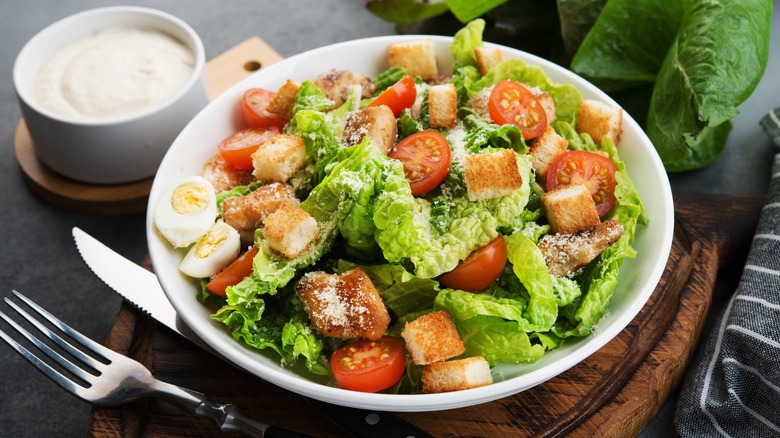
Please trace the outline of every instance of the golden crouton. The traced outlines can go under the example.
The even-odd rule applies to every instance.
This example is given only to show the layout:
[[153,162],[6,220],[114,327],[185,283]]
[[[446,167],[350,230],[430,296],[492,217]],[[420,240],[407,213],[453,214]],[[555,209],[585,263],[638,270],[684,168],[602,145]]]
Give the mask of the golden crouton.
[[300,83],[289,78],[277,91],[274,96],[268,104],[266,109],[271,112],[287,119],[292,118],[292,111],[297,93],[300,87]]
[[550,274],[559,277],[564,277],[587,265],[599,255],[608,247],[619,239],[623,231],[623,226],[619,221],[607,220],[590,229],[571,234],[548,234],[541,238],[538,246],[544,257]]
[[582,102],[576,124],[576,132],[589,134],[598,145],[604,136],[608,137],[614,144],[618,144],[622,131],[622,108],[600,101],[587,99]]
[[368,136],[374,145],[381,152],[386,155],[394,145],[397,137],[397,121],[393,112],[390,108],[385,105],[375,106],[366,107],[361,110],[352,112],[347,115],[346,123],[343,136],[343,140],[345,144],[352,146],[360,143],[364,136]]
[[452,83],[430,86],[428,94],[429,116],[430,126],[434,128],[442,128],[451,129],[457,124],[457,92],[456,88]]
[[343,104],[347,99],[352,91],[353,87],[357,85],[361,86],[361,96],[365,98],[371,97],[376,90],[376,86],[372,80],[367,76],[349,71],[332,69],[316,78],[313,82],[328,98],[334,102],[333,107],[337,107]]
[[464,390],[488,385],[493,382],[489,364],[482,356],[477,356],[457,360],[438,362],[423,366],[422,377],[423,393],[437,393]]
[[326,336],[342,339],[363,338],[376,341],[382,337],[390,322],[390,317],[378,292],[365,272],[360,267],[339,275],[328,274],[320,271],[307,273],[295,286],[296,292],[303,302],[305,308],[316,328]]
[[497,48],[476,47],[475,50],[476,59],[480,73],[484,75],[503,60],[501,51]]
[[589,229],[599,224],[600,219],[590,190],[584,185],[568,185],[543,194],[541,198],[542,206],[552,230],[555,233],[575,233],[579,231]]
[[406,342],[406,346],[415,364],[424,365],[448,359],[460,355],[465,351],[465,347],[449,314],[445,309],[426,314],[406,324],[401,335]]
[[569,142],[564,138],[557,134],[551,126],[547,126],[543,134],[535,139],[530,147],[529,154],[532,159],[532,165],[535,170],[538,181],[546,181],[548,170],[553,161],[561,154],[566,151]]
[[288,203],[281,203],[276,210],[265,218],[262,233],[269,249],[289,259],[296,257],[309,247],[319,237],[320,231],[316,220],[299,207]]
[[407,73],[413,77],[419,77],[424,80],[432,80],[437,78],[438,73],[437,60],[433,44],[431,40],[425,40],[413,42],[397,43],[391,45],[388,50],[388,61],[391,66],[398,66],[406,69]]
[[257,179],[266,182],[285,182],[291,177],[305,164],[307,157],[305,144],[303,138],[282,134],[278,134],[273,137],[261,145],[252,155],[254,169],[253,174]]
[[242,244],[246,246],[253,243],[255,230],[263,226],[263,222],[267,216],[275,211],[283,202],[298,206],[300,202],[295,197],[291,186],[279,182],[265,185],[246,195],[227,199],[222,203],[222,218],[224,222],[237,230],[241,237]]
[[240,170],[228,164],[221,155],[220,153],[216,153],[205,163],[202,169],[201,176],[212,184],[216,193],[231,189],[237,186],[250,184],[254,179],[251,171],[247,170]]
[[512,194],[522,186],[522,180],[517,163],[516,153],[509,148],[498,152],[477,154],[467,156],[464,163],[465,177],[468,199],[472,201],[484,200]]

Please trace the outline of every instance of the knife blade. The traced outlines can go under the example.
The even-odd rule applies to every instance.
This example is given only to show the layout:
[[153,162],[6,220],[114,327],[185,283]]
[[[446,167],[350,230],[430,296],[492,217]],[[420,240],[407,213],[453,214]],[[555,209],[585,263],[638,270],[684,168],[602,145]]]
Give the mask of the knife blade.
[[[73,227],[72,234],[77,248],[82,258],[95,275],[131,304],[190,341],[200,346],[224,360],[194,334],[187,335],[189,328],[178,319],[176,310],[170,303],[164,293],[155,274],[131,261],[116,252],[79,228]],[[403,419],[390,413],[346,407],[306,398],[307,400],[346,430],[359,437],[404,437],[433,438],[431,435]]]

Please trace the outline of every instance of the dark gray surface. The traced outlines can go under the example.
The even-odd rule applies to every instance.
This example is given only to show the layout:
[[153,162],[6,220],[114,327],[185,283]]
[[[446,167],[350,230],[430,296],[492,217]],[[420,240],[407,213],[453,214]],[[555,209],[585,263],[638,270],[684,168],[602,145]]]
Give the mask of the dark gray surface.
[[[184,2],[180,0],[126,1],[45,0],[41,1],[5,0],[0,18],[0,99],[0,133],[2,140],[0,151],[0,202],[3,218],[0,233],[0,294],[4,296],[13,288],[23,292],[87,335],[99,341],[105,339],[118,311],[120,299],[94,276],[81,260],[72,242],[70,231],[74,225],[82,228],[132,260],[140,261],[146,252],[143,214],[117,217],[84,215],[66,212],[46,204],[29,191],[14,158],[13,136],[20,114],[13,90],[12,75],[13,61],[25,42],[50,23],[77,12],[95,7],[123,4],[149,6],[169,12],[189,23],[202,38],[208,60],[251,36],[258,35],[285,57],[325,45],[357,38],[395,33],[393,26],[367,13],[358,0],[254,1],[241,0]],[[769,109],[780,105],[780,44],[776,31],[773,36],[770,64],[758,89],[740,109],[727,151],[716,163],[706,169],[672,176],[674,188],[715,193],[764,193],[767,187],[773,147],[756,123]],[[57,436],[77,437],[86,435],[89,405],[74,398],[49,381],[3,344],[0,353],[0,436],[27,437]],[[647,430],[644,436],[669,436],[671,403]],[[774,12],[773,31],[780,29],[779,13]]]

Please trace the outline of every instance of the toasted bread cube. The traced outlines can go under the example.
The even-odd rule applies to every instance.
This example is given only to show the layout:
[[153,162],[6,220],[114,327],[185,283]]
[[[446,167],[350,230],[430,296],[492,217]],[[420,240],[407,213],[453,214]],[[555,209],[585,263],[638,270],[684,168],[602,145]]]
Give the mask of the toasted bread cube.
[[451,129],[457,124],[457,91],[454,84],[449,83],[441,85],[430,86],[428,96],[430,126],[434,128],[442,128]]
[[408,74],[414,77],[419,77],[424,80],[432,80],[437,78],[438,71],[437,61],[435,51],[431,40],[418,41],[392,44],[388,50],[388,61],[391,66],[397,66],[405,68]]
[[503,60],[501,51],[497,48],[476,47],[475,50],[475,54],[478,67],[481,74],[484,75]]
[[436,393],[456,391],[474,388],[488,385],[493,382],[489,364],[482,356],[477,356],[456,360],[432,363],[423,367],[422,376],[423,393]]
[[582,102],[579,113],[576,125],[576,132],[589,134],[598,145],[604,136],[608,137],[614,144],[618,144],[622,131],[622,108],[600,101],[587,99]]
[[242,244],[246,246],[253,243],[255,230],[262,227],[266,217],[275,211],[282,203],[288,203],[295,206],[299,205],[299,200],[294,196],[294,192],[291,186],[281,183],[272,183],[263,186],[244,196],[230,198],[225,200],[222,205],[222,218],[224,222],[236,229],[240,234]]
[[543,134],[535,139],[529,150],[529,154],[532,159],[532,165],[536,173],[537,179],[541,181],[546,181],[548,171],[550,166],[557,157],[567,150],[568,145],[568,141],[564,138],[557,134],[551,126],[547,126]]
[[299,207],[288,203],[282,203],[276,210],[265,218],[262,233],[269,249],[289,259],[296,257],[309,247],[319,237],[320,231],[316,220]]
[[319,331],[326,336],[342,339],[363,338],[376,341],[382,337],[390,322],[390,316],[378,292],[365,272],[360,267],[339,275],[328,274],[320,271],[307,273],[296,285],[295,289],[312,321]]
[[509,148],[498,152],[469,155],[465,158],[464,168],[468,199],[472,201],[484,200],[512,194],[522,186],[522,180],[517,163],[516,153]]
[[282,134],[278,134],[261,145],[252,155],[254,168],[253,175],[259,180],[266,182],[285,182],[297,172],[305,163],[307,159],[305,144],[303,138]]
[[608,220],[598,224],[593,228],[570,234],[547,234],[540,239],[538,246],[543,255],[550,274],[559,277],[564,277],[587,265],[597,257],[608,247],[620,238],[624,229],[620,221]]
[[384,105],[378,106],[366,107],[361,110],[352,112],[347,115],[346,123],[343,136],[343,140],[347,145],[351,146],[359,144],[362,140],[364,136],[368,136],[376,148],[381,152],[386,155],[394,145],[397,137],[397,121],[393,112],[388,106]]
[[594,200],[587,186],[578,184],[560,187],[552,191],[543,194],[541,198],[543,209],[553,232],[568,234],[592,228],[600,223]]
[[406,342],[406,346],[415,364],[424,365],[448,359],[460,355],[465,351],[465,347],[449,314],[446,310],[439,310],[424,315],[406,324],[401,335]]
[[271,112],[287,119],[292,118],[292,111],[297,93],[300,87],[300,83],[289,78],[277,91],[274,96],[268,104],[266,109]]

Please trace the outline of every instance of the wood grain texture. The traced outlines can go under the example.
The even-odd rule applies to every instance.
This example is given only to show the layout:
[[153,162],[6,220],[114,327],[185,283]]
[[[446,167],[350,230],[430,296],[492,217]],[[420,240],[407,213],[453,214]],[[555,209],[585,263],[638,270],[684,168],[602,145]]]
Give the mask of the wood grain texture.
[[[14,145],[15,157],[29,188],[45,202],[63,209],[80,213],[103,215],[121,215],[143,212],[146,208],[153,178],[124,184],[102,185],[83,183],[60,175],[43,164],[38,158],[35,152],[35,146],[23,118],[18,124],[14,134]],[[252,37],[208,62],[206,66],[206,74],[209,97],[212,99],[240,80],[250,75],[260,68],[268,66],[282,59],[280,55],[258,37]]]
[[[676,226],[671,254],[658,286],[641,312],[616,338],[578,365],[539,386],[506,398],[472,407],[437,412],[396,414],[438,437],[553,436],[635,436],[650,422],[680,383],[700,335],[712,300],[712,291],[719,270],[727,266],[741,267],[746,257],[764,200],[755,196],[729,196],[675,193]],[[123,305],[107,342],[112,349],[136,357],[151,357],[151,367],[158,378],[209,394],[215,401],[235,403],[257,419],[314,436],[345,436],[344,432],[303,398],[230,366],[138,313],[128,305]],[[90,436],[134,436],[161,437],[188,436],[221,436],[209,421],[193,418],[162,401],[152,401],[145,405],[129,405],[123,408],[94,408],[90,423]]]

